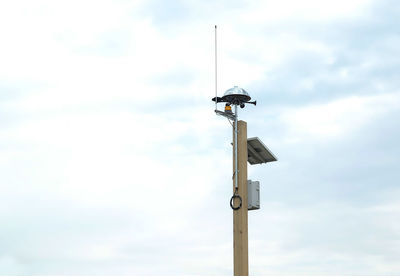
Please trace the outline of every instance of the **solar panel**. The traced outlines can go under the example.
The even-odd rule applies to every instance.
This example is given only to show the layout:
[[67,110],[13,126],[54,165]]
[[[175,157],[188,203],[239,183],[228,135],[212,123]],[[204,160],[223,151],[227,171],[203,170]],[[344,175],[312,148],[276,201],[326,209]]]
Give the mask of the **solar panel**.
[[277,159],[273,153],[268,149],[258,137],[254,137],[252,138],[248,138],[247,140],[248,154],[248,161],[251,165],[277,161]]

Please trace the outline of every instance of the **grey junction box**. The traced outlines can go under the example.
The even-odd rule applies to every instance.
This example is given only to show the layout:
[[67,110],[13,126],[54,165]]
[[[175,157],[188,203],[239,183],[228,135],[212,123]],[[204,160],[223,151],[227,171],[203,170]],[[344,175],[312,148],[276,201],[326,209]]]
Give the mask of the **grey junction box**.
[[248,199],[248,210],[255,210],[260,209],[260,186],[259,181],[255,181],[249,180],[247,181]]

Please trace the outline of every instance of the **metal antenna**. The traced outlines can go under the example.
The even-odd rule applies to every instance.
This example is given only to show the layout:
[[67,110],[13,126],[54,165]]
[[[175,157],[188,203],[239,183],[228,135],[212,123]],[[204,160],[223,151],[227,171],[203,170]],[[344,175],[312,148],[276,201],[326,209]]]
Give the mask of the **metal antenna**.
[[[215,99],[217,99],[217,29],[217,25],[215,25]],[[215,110],[217,110],[217,100],[215,102]]]

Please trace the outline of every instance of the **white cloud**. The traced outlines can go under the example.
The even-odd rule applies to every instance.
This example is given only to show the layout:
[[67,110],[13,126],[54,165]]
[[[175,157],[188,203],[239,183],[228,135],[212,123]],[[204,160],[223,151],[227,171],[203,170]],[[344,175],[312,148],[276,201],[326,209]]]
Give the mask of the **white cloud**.
[[0,259],[0,275],[5,276],[21,275],[23,272],[20,265],[16,259],[14,257],[10,256],[1,256]]
[[346,136],[364,126],[370,121],[380,115],[391,111],[400,109],[399,101],[400,97],[398,93],[392,93],[373,96],[354,96],[342,99],[336,100],[326,104],[314,104],[310,106],[290,109],[283,111],[281,117],[282,122],[288,126],[289,132],[288,137],[294,142],[303,141],[309,139],[339,139]]
[[272,2],[263,2],[261,5],[259,2],[253,1],[253,9],[249,12],[243,14],[242,18],[255,24],[260,24],[267,22],[272,22],[287,20],[303,20],[320,22],[344,18],[353,18],[358,16],[362,16],[365,10],[372,2],[368,0],[344,1],[323,1],[310,0],[298,2],[299,1],[284,0],[286,1]]

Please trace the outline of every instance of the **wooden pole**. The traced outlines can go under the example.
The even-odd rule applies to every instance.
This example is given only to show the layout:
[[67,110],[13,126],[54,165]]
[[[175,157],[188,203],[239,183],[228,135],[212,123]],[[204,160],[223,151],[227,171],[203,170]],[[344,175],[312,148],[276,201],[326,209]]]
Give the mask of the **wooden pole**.
[[[244,121],[238,121],[237,125],[238,131],[237,139],[238,169],[238,193],[242,200],[242,207],[238,210],[233,210],[233,235],[234,239],[233,243],[234,251],[234,276],[248,276],[248,213],[247,190],[247,161],[248,157],[247,148],[247,123]],[[235,199],[234,205],[238,206],[240,200]],[[235,155],[235,141],[233,141],[233,155]],[[233,178],[233,192],[235,192],[235,181]],[[235,161],[233,161],[233,172],[235,172]],[[235,156],[233,156],[233,160],[235,160]]]

